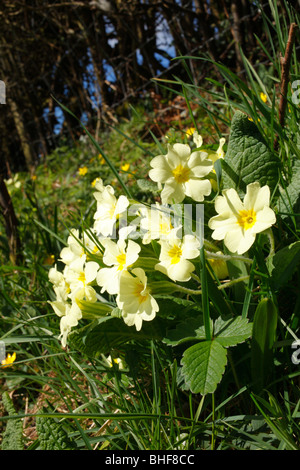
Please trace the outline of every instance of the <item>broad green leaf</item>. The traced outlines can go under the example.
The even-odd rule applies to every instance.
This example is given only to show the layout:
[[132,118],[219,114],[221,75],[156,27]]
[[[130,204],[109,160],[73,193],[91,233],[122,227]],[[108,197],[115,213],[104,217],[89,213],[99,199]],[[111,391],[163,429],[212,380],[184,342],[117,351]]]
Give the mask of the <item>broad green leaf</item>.
[[[169,345],[174,346],[181,344],[185,342],[199,340],[203,340],[206,338],[204,325],[202,316],[199,316],[195,318],[189,318],[184,321],[177,324],[176,328],[168,330],[163,342]],[[213,325],[211,324],[211,330]]]
[[278,200],[278,208],[279,212],[283,212],[280,215],[282,219],[285,219],[291,215],[296,213],[295,218],[296,223],[298,223],[300,219],[299,212],[300,214],[300,190],[299,192],[300,184],[300,161],[296,160],[293,167],[291,180],[286,188],[280,188],[280,196]]
[[246,318],[242,318],[243,317],[239,316],[225,320],[220,317],[215,321],[214,326],[214,337],[216,341],[217,341],[225,347],[234,346],[244,341],[251,336],[252,330],[252,325]]
[[185,379],[186,386],[188,386],[192,393],[199,393],[203,395],[214,392],[218,384],[221,380],[227,363],[227,350],[220,344],[216,341],[212,340],[213,341],[202,341],[192,346],[185,351],[181,362],[182,364],[182,373]]
[[165,327],[163,322],[161,319],[157,318],[150,322],[144,322],[141,331],[137,331],[135,326],[130,327],[126,325],[122,318],[108,316],[102,318],[95,327],[89,330],[83,330],[82,335],[78,332],[71,333],[69,337],[71,343],[74,347],[78,347],[80,350],[88,355],[94,355],[99,353],[108,354],[114,348],[118,347],[127,342],[133,340],[141,341],[148,340],[161,340],[165,334]]
[[252,378],[255,390],[258,391],[265,387],[271,374],[273,367],[273,349],[277,325],[277,308],[271,299],[264,298],[259,303],[255,312],[253,323],[251,351],[251,368]]
[[280,250],[267,260],[267,265],[269,272],[271,276],[271,281],[275,289],[279,289],[287,283],[294,273],[300,262],[300,241],[296,241],[290,245],[285,247]]
[[[177,298],[170,295],[154,295],[159,305],[159,311],[158,316],[162,318],[167,318],[171,319],[173,318],[176,322],[180,321],[184,321],[185,317],[192,315],[195,311],[199,310],[199,306],[194,302],[192,302],[186,299],[181,298]],[[152,283],[151,286],[152,289]]]
[[137,184],[139,188],[142,192],[157,194],[159,191],[158,185],[152,181],[144,179],[138,179],[137,182]]
[[268,184],[272,191],[276,185],[279,177],[279,161],[275,154],[269,149],[263,137],[254,123],[248,119],[247,115],[237,110],[233,117],[227,151],[223,161],[223,188],[235,188],[239,194],[245,193],[247,185],[253,182],[258,181],[262,186]]

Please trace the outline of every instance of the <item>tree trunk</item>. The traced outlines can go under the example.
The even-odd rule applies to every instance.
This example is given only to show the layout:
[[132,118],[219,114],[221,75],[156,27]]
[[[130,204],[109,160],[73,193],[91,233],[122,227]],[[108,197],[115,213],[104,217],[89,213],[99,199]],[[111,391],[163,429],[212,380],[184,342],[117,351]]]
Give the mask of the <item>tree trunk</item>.
[[2,177],[0,175],[0,209],[4,219],[5,226],[8,242],[10,254],[10,258],[11,262],[15,265],[20,264],[22,259],[21,244],[18,232],[18,223],[16,215],[13,206],[12,200],[8,191],[5,183]]
[[240,47],[243,48],[243,37],[240,18],[241,18],[241,13],[240,9],[241,5],[239,0],[233,0],[231,4],[231,11],[233,19],[232,33],[235,43],[236,60],[237,70],[239,72],[241,72],[243,68],[243,61],[240,49]]
[[28,168],[29,172],[32,172],[34,167],[34,157],[27,133],[21,116],[17,105],[15,101],[11,98],[6,98],[11,111],[18,134],[25,159],[27,168]]

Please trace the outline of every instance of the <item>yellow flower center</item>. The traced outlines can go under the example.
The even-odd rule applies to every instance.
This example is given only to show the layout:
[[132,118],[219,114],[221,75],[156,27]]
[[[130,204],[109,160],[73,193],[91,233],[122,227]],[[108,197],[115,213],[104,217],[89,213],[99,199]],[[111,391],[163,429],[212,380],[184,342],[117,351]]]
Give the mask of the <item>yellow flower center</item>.
[[176,246],[174,246],[170,251],[169,249],[168,255],[170,256],[171,260],[171,264],[176,264],[179,262],[182,255],[182,251],[180,247]]
[[[140,304],[144,302],[147,299],[148,295],[148,289],[145,289],[143,283],[142,285],[141,283],[136,286],[134,293],[138,299],[138,300]],[[143,295],[142,292],[142,291],[144,291]]]
[[243,210],[239,211],[239,214],[238,223],[243,229],[247,230],[255,225],[256,221],[256,212],[252,209],[248,209],[250,210]]
[[180,163],[172,172],[175,179],[177,183],[184,183],[188,181],[189,179],[190,169],[182,166]]
[[79,275],[78,280],[79,281],[83,283],[85,285],[86,280],[85,275],[84,271],[83,273],[82,271]]
[[119,255],[118,255],[116,259],[117,259],[117,263],[119,264],[118,269],[118,271],[124,270],[123,269],[126,262],[126,255],[127,254],[123,253]]
[[164,235],[168,234],[172,228],[172,224],[167,222],[164,222],[160,223],[160,233]]
[[113,204],[109,210],[108,213],[109,217],[112,219],[114,216],[116,208],[116,204]]

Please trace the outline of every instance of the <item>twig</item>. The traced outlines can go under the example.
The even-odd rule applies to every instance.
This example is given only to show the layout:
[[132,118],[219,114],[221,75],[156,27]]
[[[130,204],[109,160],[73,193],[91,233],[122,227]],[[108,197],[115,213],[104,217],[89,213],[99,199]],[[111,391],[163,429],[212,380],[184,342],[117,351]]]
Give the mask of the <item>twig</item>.
[[[281,84],[280,91],[279,114],[279,122],[282,128],[284,127],[285,115],[286,106],[287,102],[287,93],[289,76],[289,72],[291,59],[292,51],[297,24],[295,23],[290,24],[288,39],[285,51],[284,57],[280,56],[281,68]],[[278,143],[278,139],[277,137],[274,143],[274,148],[277,148]]]

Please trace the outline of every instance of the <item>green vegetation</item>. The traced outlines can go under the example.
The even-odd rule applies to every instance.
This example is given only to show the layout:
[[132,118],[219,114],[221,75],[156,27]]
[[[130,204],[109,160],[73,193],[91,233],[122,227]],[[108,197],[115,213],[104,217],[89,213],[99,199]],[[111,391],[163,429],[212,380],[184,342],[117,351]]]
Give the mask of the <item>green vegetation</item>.
[[[130,117],[107,129],[94,144],[86,134],[72,147],[63,144],[37,166],[34,174],[20,173],[7,184],[18,220],[18,232],[22,248],[20,262],[12,264],[4,225],[0,237],[0,338],[9,354],[16,352],[16,361],[0,367],[0,383],[3,403],[0,420],[3,449],[154,450],[300,450],[299,338],[300,316],[299,268],[300,250],[299,225],[299,105],[293,97],[292,81],[298,76],[298,62],[293,48],[287,73],[290,77],[286,95],[280,94],[283,78],[278,51],[285,55],[290,29],[288,24],[282,24],[275,6],[272,20],[263,16],[269,48],[263,45],[273,64],[272,69],[252,65],[240,51],[245,73],[244,79],[220,63],[214,64],[218,72],[202,89],[194,84],[188,70],[189,56],[177,58],[192,80],[187,83],[176,77],[159,82],[162,89],[184,98],[188,117],[179,124],[171,121],[160,133],[154,132],[155,113],[145,114],[141,105],[131,109]],[[82,316],[64,337],[60,321],[50,303],[57,300],[48,274],[55,266],[55,277],[64,270],[62,250],[70,247],[71,229],[89,235],[98,250],[92,250],[75,236],[76,248],[102,268],[106,266],[103,247],[92,231],[97,203],[93,193],[98,192],[96,179],[101,178],[104,186],[111,185],[117,197],[127,194],[131,202],[147,205],[160,202],[161,190],[149,176],[152,159],[179,144],[188,144],[194,157],[200,149],[216,160],[208,171],[213,191],[204,199],[204,242],[193,261],[195,269],[189,279],[171,279],[171,270],[161,271],[154,268],[160,259],[160,246],[156,239],[142,245],[136,267],[146,271],[153,296],[159,307],[152,321],[144,321],[140,330],[125,317],[120,299],[93,282],[98,301],[84,296],[75,300]],[[253,241],[243,250],[234,253],[221,238],[213,238],[212,220],[217,216],[216,203],[223,194],[237,194],[243,201],[249,187],[258,192],[256,183],[271,190],[265,219],[274,213],[277,219],[265,230],[258,230]],[[255,225],[257,212],[240,213],[239,225],[246,229]],[[289,8],[290,23],[299,24],[299,17]],[[224,155],[217,155],[221,138],[225,138]],[[193,127],[199,132],[193,137],[186,131]],[[187,203],[195,203],[191,196],[185,194]],[[172,251],[173,266],[179,254]],[[283,119],[281,113],[284,99],[286,106]],[[203,140],[201,147],[196,137],[200,134]],[[227,196],[232,206],[238,201]]]

